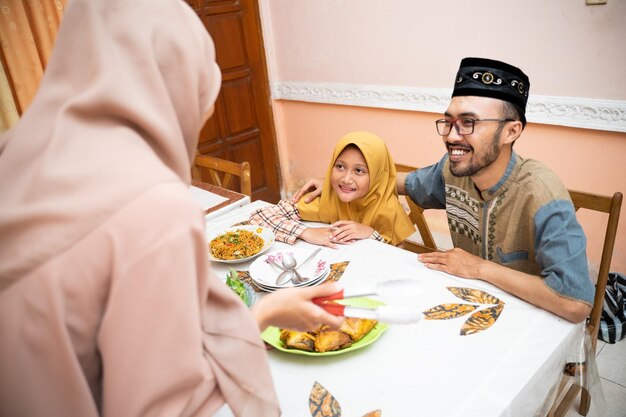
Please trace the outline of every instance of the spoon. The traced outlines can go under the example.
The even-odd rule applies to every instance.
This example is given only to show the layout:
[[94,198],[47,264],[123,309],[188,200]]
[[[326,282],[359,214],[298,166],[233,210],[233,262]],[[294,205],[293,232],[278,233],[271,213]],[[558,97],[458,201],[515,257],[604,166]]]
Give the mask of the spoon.
[[280,264],[273,259],[275,258],[269,258],[268,256],[268,258],[266,261],[268,264],[280,270],[281,271],[285,271],[285,268]]
[[[280,274],[279,275],[276,282],[277,285],[283,285],[290,280],[295,283],[301,282],[304,280],[296,270],[297,263],[295,259],[292,255],[285,253],[283,256],[282,263],[285,271]],[[294,281],[294,276],[297,280],[299,281]]]
[[294,257],[290,254],[284,254],[282,262],[285,269],[290,269],[295,275],[295,280],[292,275],[291,281],[296,284],[304,282],[305,280],[299,273],[297,270],[298,267],[297,262]]
[[294,276],[295,275],[293,270],[286,269],[278,275],[276,282],[276,286],[281,286],[288,282],[292,280]]

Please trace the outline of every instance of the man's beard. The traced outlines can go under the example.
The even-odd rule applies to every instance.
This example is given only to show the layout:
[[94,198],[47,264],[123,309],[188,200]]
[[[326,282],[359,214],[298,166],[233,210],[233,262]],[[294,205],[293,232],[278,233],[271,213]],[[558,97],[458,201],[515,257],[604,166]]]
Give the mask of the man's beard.
[[502,129],[502,125],[494,134],[488,147],[483,155],[477,160],[473,159],[478,157],[475,152],[466,167],[463,167],[452,162],[449,165],[451,174],[457,177],[473,176],[483,169],[487,167],[497,159],[500,153],[499,143]]

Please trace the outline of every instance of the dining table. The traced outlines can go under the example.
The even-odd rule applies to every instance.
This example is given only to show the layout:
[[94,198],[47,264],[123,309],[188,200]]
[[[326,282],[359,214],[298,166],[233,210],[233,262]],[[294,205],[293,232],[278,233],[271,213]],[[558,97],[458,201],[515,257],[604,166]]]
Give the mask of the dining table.
[[[383,286],[392,280],[409,280],[419,283],[420,294],[379,301],[391,305],[395,303],[418,312],[420,319],[412,324],[390,324],[372,342],[358,349],[348,350],[344,353],[308,355],[269,346],[268,360],[283,417],[351,416],[490,417],[544,416],[552,402],[565,364],[579,348],[584,330],[582,324],[574,324],[524,301],[484,281],[459,277],[427,268],[418,261],[416,254],[373,239],[365,239],[333,249],[324,246],[319,256],[332,265],[342,265],[342,272],[336,282],[342,289],[356,289],[365,285]],[[253,211],[269,203],[256,201],[207,222],[207,237],[233,225],[245,223]],[[247,273],[254,260],[233,264],[211,261],[211,271],[224,280],[230,268]],[[275,241],[267,252],[298,249],[313,251],[317,247],[299,239],[294,246]],[[233,416],[227,405],[216,414],[221,417]],[[257,299],[268,293],[256,289]],[[329,406],[322,412],[322,402]],[[254,369],[250,369],[250,377],[254,378]]]
[[189,188],[190,192],[194,198],[202,207],[205,213],[205,221],[209,221],[218,217],[236,208],[249,204],[251,200],[249,196],[212,184],[193,179]]

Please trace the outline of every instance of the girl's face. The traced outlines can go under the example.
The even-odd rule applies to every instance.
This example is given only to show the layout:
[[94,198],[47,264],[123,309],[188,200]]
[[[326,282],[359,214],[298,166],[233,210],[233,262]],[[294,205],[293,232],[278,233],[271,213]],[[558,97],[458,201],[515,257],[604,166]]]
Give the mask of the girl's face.
[[366,195],[370,187],[370,178],[368,168],[364,156],[357,147],[348,145],[338,156],[334,164],[331,175],[331,185],[341,201],[346,202],[350,202],[360,198]]

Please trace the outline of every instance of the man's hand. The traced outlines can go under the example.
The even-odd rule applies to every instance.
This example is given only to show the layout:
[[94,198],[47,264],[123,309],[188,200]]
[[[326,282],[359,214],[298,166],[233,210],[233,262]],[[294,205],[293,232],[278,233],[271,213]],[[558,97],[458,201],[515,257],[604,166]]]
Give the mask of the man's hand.
[[418,259],[428,268],[441,271],[465,278],[478,279],[485,281],[532,304],[558,315],[574,323],[582,322],[590,314],[591,306],[581,301],[573,300],[560,295],[546,285],[542,277],[525,273],[481,258],[470,254],[457,247],[448,251],[419,254]]
[[321,195],[322,189],[323,179],[314,178],[309,180],[292,196],[291,201],[296,204],[302,197],[304,195],[310,192],[304,200],[305,203],[309,203],[317,197]]
[[305,230],[299,237],[301,239],[313,244],[331,247],[332,248],[336,248],[335,242],[332,239],[332,234],[333,230],[329,227],[310,227]]
[[354,221],[344,220],[340,220],[330,225],[332,232],[331,240],[334,242],[339,243],[351,243],[356,240],[369,238],[375,230],[371,227]]
[[450,250],[439,252],[434,252],[419,254],[417,259],[421,262],[428,268],[441,271],[465,278],[470,278],[475,279],[480,277],[480,266],[485,262],[482,258],[478,257],[458,248],[454,248]]

